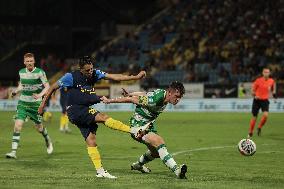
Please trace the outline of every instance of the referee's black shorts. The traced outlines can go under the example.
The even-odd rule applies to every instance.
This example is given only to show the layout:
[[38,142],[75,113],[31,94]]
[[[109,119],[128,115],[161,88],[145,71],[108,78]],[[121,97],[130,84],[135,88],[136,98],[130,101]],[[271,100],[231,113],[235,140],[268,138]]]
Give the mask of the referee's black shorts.
[[261,109],[263,113],[265,111],[269,112],[269,100],[267,99],[263,100],[259,99],[254,99],[253,101],[252,108],[252,112],[253,116],[257,116],[259,112],[260,108]]

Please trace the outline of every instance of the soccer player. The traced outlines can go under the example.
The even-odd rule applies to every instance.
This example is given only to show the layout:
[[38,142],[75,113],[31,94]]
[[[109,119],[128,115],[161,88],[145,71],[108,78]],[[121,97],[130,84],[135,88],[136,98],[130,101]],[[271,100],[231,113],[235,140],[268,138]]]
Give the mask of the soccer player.
[[24,56],[24,63],[26,67],[19,71],[20,81],[18,86],[16,90],[12,92],[12,96],[14,96],[18,93],[21,92],[18,103],[17,108],[17,112],[15,118],[14,132],[12,138],[12,151],[6,154],[6,158],[12,158],[16,159],[16,151],[17,151],[20,139],[20,133],[22,129],[24,123],[27,117],[28,117],[33,121],[38,132],[44,137],[47,148],[47,153],[50,154],[53,152],[53,146],[50,138],[48,134],[47,130],[42,124],[42,117],[38,113],[38,109],[42,100],[43,95],[46,93],[49,88],[49,84],[47,80],[46,75],[44,71],[40,69],[35,67],[35,61],[34,54],[30,53],[26,53]]
[[67,133],[71,132],[71,131],[68,125],[69,122],[66,110],[67,102],[67,88],[61,88],[60,91],[60,103],[62,110],[62,112],[60,120],[60,131],[63,132]]
[[172,82],[166,90],[161,89],[157,89],[152,92],[145,93],[141,92],[128,93],[124,88],[124,97],[117,98],[113,99],[109,99],[105,97],[102,97],[103,102],[107,104],[112,103],[131,103],[136,104],[136,108],[134,114],[130,119],[131,127],[139,127],[148,123],[152,126],[147,130],[150,131],[141,138],[137,138],[131,137],[139,142],[145,144],[149,149],[139,158],[137,162],[133,163],[131,167],[132,170],[137,170],[143,173],[149,173],[150,169],[144,165],[156,158],[160,158],[165,165],[172,171],[173,171],[178,178],[182,179],[186,178],[187,166],[185,165],[178,166],[176,162],[172,156],[168,151],[163,138],[157,133],[156,127],[154,123],[156,119],[159,115],[166,107],[168,103],[175,105],[180,101],[185,92],[185,89],[182,83],[178,82]]
[[80,70],[69,73],[67,73],[55,83],[51,86],[38,111],[42,114],[46,102],[53,92],[60,88],[67,88],[67,108],[66,108],[68,117],[71,123],[75,124],[80,130],[84,138],[87,145],[87,151],[97,171],[97,177],[102,177],[114,179],[116,177],[108,173],[102,166],[100,154],[98,150],[96,139],[97,123],[102,123],[108,127],[125,132],[131,133],[137,137],[141,134],[141,131],[146,129],[148,126],[137,128],[132,128],[110,117],[106,114],[102,113],[91,107],[92,105],[101,102],[100,98],[96,95],[94,85],[97,82],[102,79],[109,79],[117,81],[136,80],[142,79],[146,75],[146,71],[141,71],[138,75],[132,76],[134,75],[129,76],[120,74],[110,74],[99,70],[93,69],[93,59],[87,56],[85,56],[79,60],[79,64]]
[[270,69],[268,68],[264,68],[262,72],[262,76],[258,78],[253,82],[252,89],[252,96],[254,97],[252,107],[252,115],[253,115],[250,121],[250,124],[248,137],[252,137],[253,136],[253,132],[256,122],[259,111],[261,109],[263,113],[260,122],[258,126],[257,131],[258,136],[262,135],[261,134],[261,130],[268,118],[269,106],[269,96],[271,91],[273,96],[276,100],[276,85],[275,81],[271,78],[270,77]]

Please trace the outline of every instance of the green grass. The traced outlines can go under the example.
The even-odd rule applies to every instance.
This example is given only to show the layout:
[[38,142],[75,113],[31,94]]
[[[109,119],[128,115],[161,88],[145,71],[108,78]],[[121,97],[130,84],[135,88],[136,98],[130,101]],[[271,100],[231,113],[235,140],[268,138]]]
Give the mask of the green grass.
[[[236,144],[247,135],[248,125],[250,114],[246,113],[163,113],[157,121],[158,130],[165,140],[169,151],[174,154],[178,153],[174,157],[179,164],[185,163],[189,166],[188,180],[178,180],[158,159],[148,164],[152,170],[152,174],[143,174],[129,170],[131,164],[146,150],[145,146],[132,140],[128,134],[111,130],[103,126],[99,126],[97,138],[104,166],[112,175],[119,176],[117,180],[100,179],[95,177],[95,171],[88,157],[84,141],[76,126],[71,126],[72,134],[64,134],[59,132],[59,113],[54,113],[52,121],[46,124],[50,135],[54,143],[55,152],[51,156],[47,155],[42,136],[36,132],[31,121],[25,124],[21,136],[20,147],[17,154],[18,160],[5,159],[4,154],[10,151],[13,123],[12,118],[13,112],[1,112],[0,117],[0,188],[108,188],[141,188],[145,189],[152,188],[203,188],[221,189],[226,188],[232,189],[237,188],[284,188],[284,139],[283,114],[270,114],[268,122],[265,126],[261,137],[254,136],[253,139],[258,147],[255,155],[251,157],[241,156],[237,150]],[[127,122],[131,113],[123,113],[108,113],[113,117],[122,121]]]

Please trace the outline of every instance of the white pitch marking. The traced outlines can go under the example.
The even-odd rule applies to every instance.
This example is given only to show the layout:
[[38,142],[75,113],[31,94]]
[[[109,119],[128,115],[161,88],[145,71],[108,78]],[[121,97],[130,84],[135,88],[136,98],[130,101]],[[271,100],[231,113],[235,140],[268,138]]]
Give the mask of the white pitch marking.
[[[218,146],[208,147],[204,147],[192,149],[180,151],[172,153],[173,156],[186,153],[190,152],[203,151],[213,150],[218,149],[231,148],[236,147],[237,149],[237,145],[232,145],[230,146]],[[261,144],[263,146],[272,145],[274,144]]]
[[258,152],[258,154],[266,154],[279,153],[284,153],[281,151],[260,151],[262,152]]
[[236,145],[234,146],[221,146],[209,147],[205,147],[193,149],[181,151],[176,152],[172,153],[173,156],[181,154],[190,152],[203,151],[213,150],[218,149],[229,148],[236,147]]
[[[203,151],[213,150],[218,149],[230,148],[237,147],[237,145],[232,145],[230,146],[219,146],[205,147],[192,149],[180,151],[172,153],[173,157],[174,156],[190,152]],[[40,160],[31,160],[25,159],[27,160],[22,159],[10,160],[6,159],[4,160],[0,160],[0,163],[13,162],[11,161],[24,162],[35,162]],[[103,159],[125,159],[136,158],[139,156],[131,156],[117,157],[105,156],[107,157],[103,157]],[[275,151],[265,151],[263,152],[257,152],[260,153],[269,153],[273,152],[277,153],[281,153],[283,152]],[[47,160],[58,161],[62,161],[65,159],[58,159],[60,158],[54,159],[50,158]],[[263,146],[272,145],[276,145],[274,144],[260,144]]]

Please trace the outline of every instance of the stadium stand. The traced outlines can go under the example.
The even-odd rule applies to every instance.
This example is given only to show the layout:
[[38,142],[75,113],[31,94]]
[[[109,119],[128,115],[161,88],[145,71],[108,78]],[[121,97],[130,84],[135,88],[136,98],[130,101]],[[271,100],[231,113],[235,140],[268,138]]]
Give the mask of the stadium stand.
[[112,66],[113,71],[120,72],[131,68],[136,64],[140,68],[151,70],[150,74],[157,80],[159,85],[165,85],[168,81],[175,80],[187,82],[202,82],[210,84],[222,83],[227,84],[232,84],[240,82],[251,81],[260,71],[265,66],[269,66],[274,74],[279,80],[283,80],[284,54],[284,46],[283,23],[284,15],[282,7],[283,1],[249,1],[240,0],[236,1],[230,0],[212,0],[208,2],[202,1],[182,1],[140,27],[137,31],[126,33],[125,36],[102,48],[96,54],[97,60],[102,67]]

